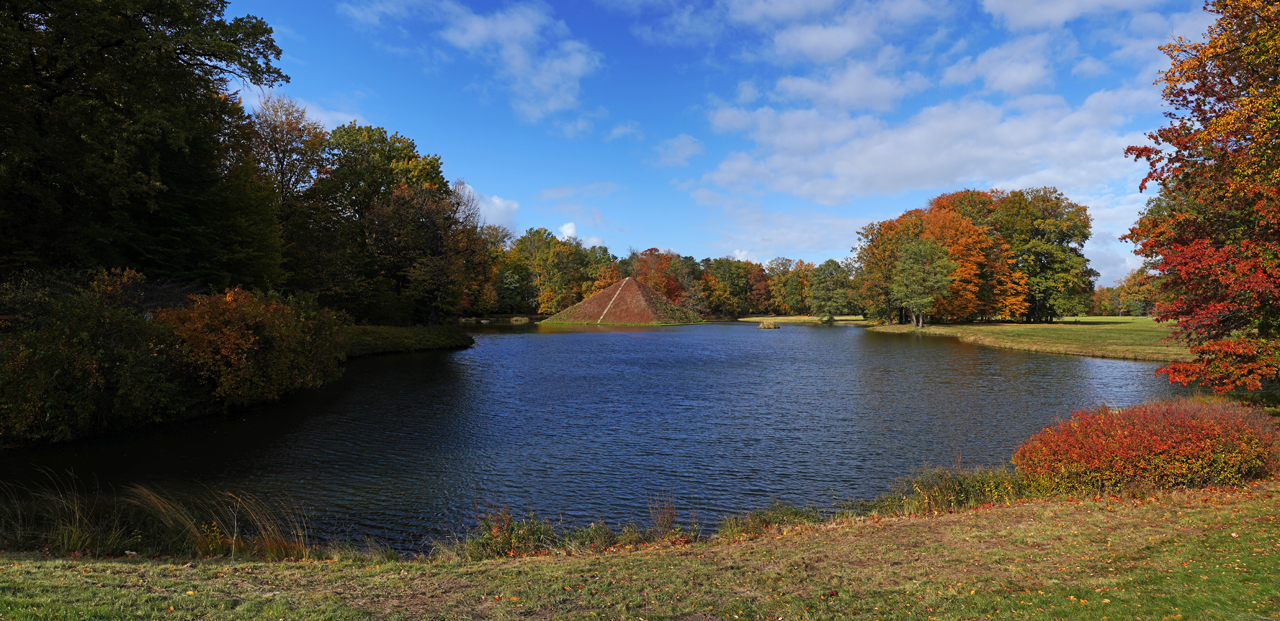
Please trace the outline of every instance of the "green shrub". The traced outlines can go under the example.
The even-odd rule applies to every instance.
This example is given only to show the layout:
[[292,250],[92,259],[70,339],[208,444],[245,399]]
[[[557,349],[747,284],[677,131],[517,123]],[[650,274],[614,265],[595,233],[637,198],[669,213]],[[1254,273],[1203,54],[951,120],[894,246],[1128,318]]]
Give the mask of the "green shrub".
[[1005,504],[1022,497],[1027,493],[1025,482],[1013,471],[1006,469],[986,469],[954,470],[942,468],[920,470],[912,475],[898,479],[889,492],[872,501],[846,502],[845,509],[857,514],[904,515],[933,515],[957,512],[984,505]]
[[186,411],[193,403],[182,378],[173,372],[179,365],[170,331],[134,310],[111,304],[93,293],[62,295],[47,301],[42,316],[26,323],[23,330],[8,341],[0,341],[0,440],[66,440],[152,422]]
[[515,517],[506,506],[486,512],[478,518],[479,525],[475,534],[463,542],[461,548],[463,554],[467,559],[474,560],[507,556],[531,556],[561,547],[561,540],[553,523],[539,518],[533,512],[523,518]]
[[1094,410],[1074,412],[1070,419],[1048,427],[1022,444],[1012,459],[1020,475],[1040,493],[1067,493],[1078,490],[1118,489],[1129,486],[1157,488],[1198,487],[1209,485],[1234,485],[1275,474],[1280,463],[1280,436],[1273,421],[1257,411],[1234,404],[1181,400],[1151,403],[1119,410],[1101,407]]

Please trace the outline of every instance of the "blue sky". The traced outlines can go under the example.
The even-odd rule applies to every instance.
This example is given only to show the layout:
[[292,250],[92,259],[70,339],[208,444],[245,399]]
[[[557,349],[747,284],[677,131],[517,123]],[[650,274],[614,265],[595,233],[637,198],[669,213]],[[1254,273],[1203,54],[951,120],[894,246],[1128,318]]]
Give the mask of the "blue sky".
[[[256,14],[274,27],[291,83],[279,88],[331,128],[354,119],[414,138],[421,153],[439,153],[448,179],[464,179],[479,194],[486,219],[517,231],[539,226],[608,247],[615,254],[655,247],[701,257],[736,256],[762,262],[778,256],[815,261],[848,256],[861,226],[920,206],[936,194],[963,189],[1056,186],[1094,215],[1094,238],[1085,249],[1105,286],[1139,264],[1118,237],[1130,227],[1147,199],[1136,188],[1146,168],[1123,157],[1124,146],[1145,143],[1144,133],[1164,123],[1159,89],[1152,83],[1168,62],[1157,47],[1179,36],[1198,40],[1213,19],[1191,0],[1019,0],[953,1],[727,0],[693,3],[658,0],[584,0],[568,3],[433,0],[235,1],[226,15]],[[251,107],[259,94],[247,87],[245,100]]]

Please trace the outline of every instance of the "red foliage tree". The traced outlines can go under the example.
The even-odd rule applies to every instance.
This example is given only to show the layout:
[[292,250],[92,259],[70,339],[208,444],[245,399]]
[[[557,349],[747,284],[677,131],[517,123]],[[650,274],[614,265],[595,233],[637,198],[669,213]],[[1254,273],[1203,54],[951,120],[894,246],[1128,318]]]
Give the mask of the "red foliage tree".
[[1223,392],[1234,389],[1257,390],[1276,381],[1280,368],[1280,206],[1280,37],[1280,6],[1264,0],[1213,0],[1205,9],[1220,16],[1202,44],[1178,40],[1161,48],[1174,62],[1161,76],[1170,124],[1147,135],[1155,145],[1128,147],[1126,154],[1148,162],[1150,169],[1140,188],[1155,182],[1163,187],[1126,238],[1139,244],[1136,252],[1149,260],[1162,281],[1163,301],[1155,307],[1158,320],[1176,322],[1175,337],[1187,343],[1196,357],[1193,362],[1174,364],[1159,370],[1177,383],[1197,382]]

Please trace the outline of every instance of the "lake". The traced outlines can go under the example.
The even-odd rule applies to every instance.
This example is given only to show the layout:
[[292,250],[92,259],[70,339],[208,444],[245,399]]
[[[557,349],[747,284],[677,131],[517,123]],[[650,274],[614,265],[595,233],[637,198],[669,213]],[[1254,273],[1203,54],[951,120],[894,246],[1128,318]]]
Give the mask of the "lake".
[[856,327],[783,324],[779,330],[756,330],[753,324],[734,323],[655,328],[621,328],[516,326],[478,330],[474,347],[461,351],[381,356],[351,361],[341,381],[266,406],[124,436],[43,448],[0,450],[0,479],[21,482],[39,480],[42,467],[108,486],[140,481],[173,489],[209,487],[291,499],[306,510],[320,535],[383,539],[404,550],[471,527],[477,508],[499,504],[576,524],[594,521],[648,523],[647,499],[670,493],[684,522],[694,508],[704,523],[777,501],[830,507],[837,499],[870,498],[884,492],[895,478],[926,465],[1002,466],[1021,441],[1073,410],[1104,404],[1122,406],[1186,392],[1154,374],[1160,364],[1042,354],[976,346],[945,338],[873,333]]

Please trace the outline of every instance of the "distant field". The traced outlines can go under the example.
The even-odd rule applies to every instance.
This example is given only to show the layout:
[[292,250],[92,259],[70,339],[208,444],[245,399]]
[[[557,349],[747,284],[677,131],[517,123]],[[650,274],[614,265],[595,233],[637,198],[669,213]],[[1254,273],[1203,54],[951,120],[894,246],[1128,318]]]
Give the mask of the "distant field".
[[[1088,317],[1047,324],[1032,324],[1012,323],[927,325],[921,332],[926,334],[955,337],[967,342],[991,346],[1043,352],[1111,358],[1165,362],[1187,361],[1192,358],[1187,348],[1181,344],[1164,340],[1170,335],[1170,327],[1145,317]],[[877,332],[911,332],[915,329],[909,325],[893,325],[868,328]]]

